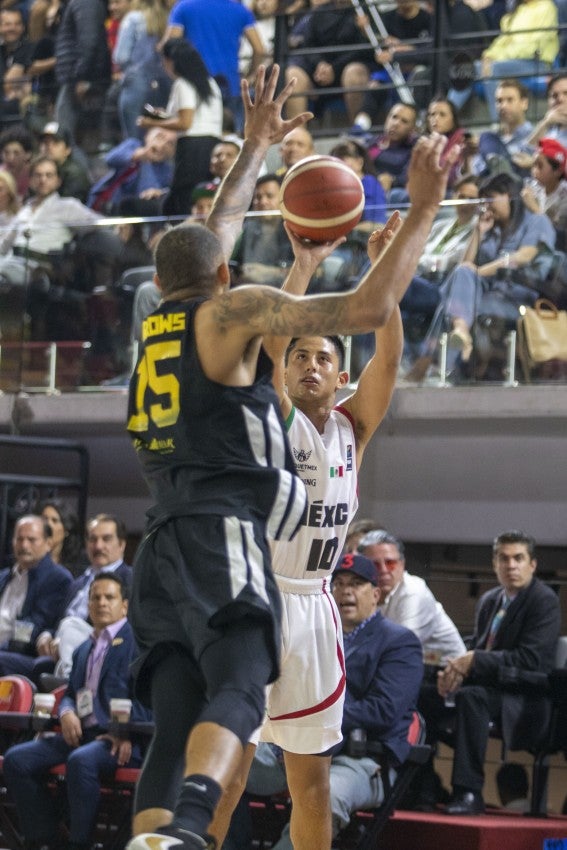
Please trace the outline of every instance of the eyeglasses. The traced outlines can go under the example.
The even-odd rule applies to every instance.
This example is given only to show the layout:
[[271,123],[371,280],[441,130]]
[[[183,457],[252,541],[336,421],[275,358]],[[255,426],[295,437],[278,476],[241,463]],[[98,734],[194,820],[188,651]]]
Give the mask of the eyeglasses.
[[391,571],[395,568],[396,564],[402,559],[399,558],[383,558],[385,559],[374,560],[373,562],[377,568],[381,568],[383,565],[387,570]]

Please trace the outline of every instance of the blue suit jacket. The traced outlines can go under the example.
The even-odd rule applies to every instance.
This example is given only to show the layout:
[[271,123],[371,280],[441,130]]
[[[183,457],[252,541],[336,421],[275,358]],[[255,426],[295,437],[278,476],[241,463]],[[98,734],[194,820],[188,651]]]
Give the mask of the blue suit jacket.
[[346,690],[342,729],[345,738],[353,728],[364,728],[369,739],[380,740],[400,764],[406,759],[410,748],[407,736],[423,675],[423,650],[419,640],[411,630],[385,619],[379,612],[352,639],[345,642]]
[[[150,712],[133,698],[133,690],[130,672],[130,665],[138,651],[130,624],[127,622],[119,631],[107,652],[102,667],[97,692],[94,696],[94,710],[99,726],[107,728],[110,722],[110,698],[128,698],[133,700],[131,721],[145,721],[151,719]],[[93,645],[90,637],[76,649],[73,655],[73,662],[67,689],[60,705],[60,711],[70,708],[76,711],[76,696],[78,691],[85,686],[87,670],[87,661]]]
[[[72,575],[66,568],[54,562],[49,553],[34,568],[29,569],[28,589],[21,614],[19,619],[26,620],[34,623],[34,628],[31,639],[31,646],[35,652],[35,640],[43,630],[54,630],[63,613],[66,596],[72,581]],[[0,595],[3,593],[9,581],[11,573],[11,569],[2,569],[0,573]]]

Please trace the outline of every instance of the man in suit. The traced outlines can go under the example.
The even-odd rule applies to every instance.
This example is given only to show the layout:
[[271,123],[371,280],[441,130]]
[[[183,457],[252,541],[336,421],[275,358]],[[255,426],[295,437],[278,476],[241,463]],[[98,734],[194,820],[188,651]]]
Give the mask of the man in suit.
[[32,667],[36,639],[41,632],[55,627],[62,613],[64,599],[72,581],[71,572],[53,561],[50,554],[51,529],[41,516],[27,515],[19,518],[15,524],[12,543],[15,560],[14,567],[0,571],[0,676],[19,671],[18,662],[21,657]]
[[56,630],[45,630],[37,637],[36,648],[39,656],[29,674],[35,682],[42,672],[51,672],[55,669],[56,676],[66,678],[70,671],[73,652],[91,632],[92,627],[88,620],[89,589],[94,578],[101,573],[115,573],[129,588],[132,578],[132,567],[126,564],[123,559],[126,543],[126,529],[124,523],[113,515],[101,513],[87,521],[86,540],[86,548],[90,566],[72,582],[64,602],[63,617]]
[[[355,729],[364,729],[368,739],[381,741],[389,756],[393,771],[406,760],[410,747],[407,737],[423,674],[422,650],[421,643],[412,631],[383,617],[378,608],[381,594],[376,567],[369,559],[357,554],[350,553],[343,556],[332,576],[331,590],[339,610],[344,636],[346,691],[342,726],[343,742],[341,751],[333,757],[330,770],[330,793],[334,835],[348,824],[352,811],[379,806],[384,798],[384,787],[376,762],[370,757],[354,757],[347,754],[349,734]],[[271,745],[261,743],[251,769],[247,789],[254,793],[266,793],[266,789],[281,790],[285,787],[285,776],[282,766]],[[288,826],[272,850],[292,850]],[[229,847],[241,846],[231,829]]]
[[[117,766],[141,764],[140,750],[129,739],[116,738],[109,734],[111,698],[131,698],[130,665],[137,651],[131,628],[127,620],[127,588],[116,573],[100,573],[92,582],[89,594],[89,615],[95,631],[75,652],[69,683],[59,709],[61,732],[10,748],[4,757],[4,777],[15,801],[27,847],[33,848],[45,845],[57,846],[58,819],[56,806],[44,780],[50,766],[66,763],[69,813],[69,842],[66,850],[86,850],[91,845],[99,798],[101,776],[113,774]],[[133,721],[148,719],[148,712],[134,700],[131,717]]]
[[509,531],[499,535],[493,543],[493,566],[500,585],[482,596],[478,604],[472,648],[458,657],[450,659],[438,677],[439,711],[443,709],[441,699],[454,694],[456,719],[452,781],[454,799],[445,807],[448,815],[477,814],[483,811],[484,762],[491,720],[499,721],[505,745],[510,749],[526,749],[537,744],[537,738],[545,731],[544,706],[541,700],[541,685],[553,664],[556,644],[560,633],[560,609],[557,594],[534,576],[537,565],[534,539],[523,531]]

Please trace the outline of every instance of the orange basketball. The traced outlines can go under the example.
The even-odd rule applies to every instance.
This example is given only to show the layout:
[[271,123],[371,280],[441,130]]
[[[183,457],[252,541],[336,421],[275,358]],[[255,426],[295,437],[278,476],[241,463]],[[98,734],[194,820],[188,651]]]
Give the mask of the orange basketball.
[[349,233],[360,220],[364,207],[364,191],[361,181],[347,164],[335,157],[322,155],[315,155],[301,160],[289,169],[281,185],[279,205],[283,217],[297,236],[317,242],[331,241]]

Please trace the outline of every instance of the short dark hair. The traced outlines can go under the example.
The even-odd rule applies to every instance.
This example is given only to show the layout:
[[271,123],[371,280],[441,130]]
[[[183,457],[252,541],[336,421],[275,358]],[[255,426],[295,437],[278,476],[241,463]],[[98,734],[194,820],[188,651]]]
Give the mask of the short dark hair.
[[91,524],[102,522],[110,522],[115,524],[117,536],[119,540],[127,540],[127,532],[125,523],[114,515],[109,513],[100,513],[88,519],[86,525],[86,533],[88,534]]
[[453,185],[453,193],[459,189],[464,185],[472,183],[478,187],[479,182],[477,176],[471,173],[468,173],[459,178]]
[[562,71],[553,75],[549,80],[546,89],[546,96],[549,96],[554,85],[557,82],[564,79],[567,79],[567,71]]
[[276,182],[280,186],[284,177],[273,173],[268,173],[263,175],[258,178],[255,185],[255,189],[264,184],[270,182]]
[[521,544],[526,546],[530,559],[534,559],[536,545],[535,540],[532,536],[521,530],[509,530],[498,535],[493,542],[493,554],[497,554],[500,547],[507,544]]
[[0,135],[0,151],[8,144],[15,142],[20,144],[27,153],[32,153],[34,149],[34,139],[30,132],[23,127],[14,127],[4,130]]
[[529,92],[527,88],[523,85],[519,79],[513,78],[504,78],[499,81],[496,88],[503,88],[503,87],[516,89],[521,99],[529,99]]
[[111,571],[102,571],[97,573],[92,580],[89,589],[89,600],[91,596],[92,590],[96,583],[106,580],[114,581],[119,586],[122,600],[128,600],[128,586],[119,573]]
[[[339,368],[341,371],[344,367],[345,355],[345,347],[341,338],[336,335],[320,335],[325,339],[331,342],[335,349],[339,362]],[[299,339],[309,336],[319,336],[316,334],[306,334],[301,337],[295,337],[291,339],[285,353],[285,365],[287,366],[289,355],[295,347]]]
[[216,274],[219,267],[225,260],[220,242],[212,231],[200,224],[183,225],[176,227],[164,234],[155,250],[155,264],[163,295],[167,297],[176,292],[189,289],[196,293],[211,294],[216,282]]

